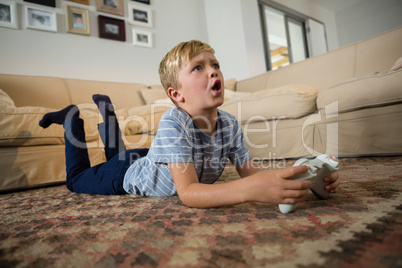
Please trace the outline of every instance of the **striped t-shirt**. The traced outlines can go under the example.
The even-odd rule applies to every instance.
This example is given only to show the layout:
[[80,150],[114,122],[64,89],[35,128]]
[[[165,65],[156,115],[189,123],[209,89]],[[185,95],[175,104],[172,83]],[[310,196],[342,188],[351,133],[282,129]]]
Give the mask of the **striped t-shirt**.
[[147,155],[137,160],[130,166],[125,175],[123,186],[127,193],[145,196],[167,196],[178,195],[170,172],[167,163],[193,163],[200,183],[213,184],[219,177],[229,159],[235,165],[239,165],[252,158],[244,142],[242,130],[234,116],[218,109],[217,131],[216,135],[210,136],[206,135],[193,121],[191,117],[183,110],[177,107],[173,107],[166,112],[162,117],[160,121],[157,133]]

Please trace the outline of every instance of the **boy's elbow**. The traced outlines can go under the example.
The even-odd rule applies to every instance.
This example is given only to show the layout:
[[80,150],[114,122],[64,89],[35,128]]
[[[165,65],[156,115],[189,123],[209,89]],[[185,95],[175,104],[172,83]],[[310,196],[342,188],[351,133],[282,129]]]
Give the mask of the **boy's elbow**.
[[208,198],[202,194],[194,192],[190,190],[186,191],[183,192],[183,191],[178,194],[180,201],[185,205],[192,208],[209,208],[214,206],[209,202],[212,200],[208,200]]
[[191,193],[190,195],[187,193],[182,193],[178,195],[181,202],[185,205],[192,208],[205,208],[202,206],[200,206],[199,202],[197,202],[195,198],[191,197]]

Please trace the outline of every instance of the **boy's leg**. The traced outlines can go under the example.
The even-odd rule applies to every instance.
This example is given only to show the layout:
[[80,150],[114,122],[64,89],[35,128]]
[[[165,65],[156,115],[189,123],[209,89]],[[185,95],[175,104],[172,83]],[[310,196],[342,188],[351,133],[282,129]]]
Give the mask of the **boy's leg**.
[[[87,150],[85,144],[85,134],[83,124],[83,120],[79,118],[72,118],[71,122],[66,121],[64,125],[65,129],[66,147],[67,186],[68,190],[78,193],[113,195],[127,194],[123,187],[124,176],[130,164],[130,157],[126,157],[118,155],[105,162],[92,167],[90,165]],[[89,164],[83,164],[79,162],[84,160],[81,157],[85,154]],[[71,126],[67,126],[69,122]]]
[[[79,189],[74,189],[73,185],[76,177],[81,176],[79,175],[90,168],[91,168],[86,143],[84,127],[84,121],[80,118],[72,118],[70,119],[66,119],[63,125],[65,131],[64,135],[65,139],[65,152],[66,164],[67,182],[66,182],[68,190],[75,191]],[[86,192],[84,188],[76,192]],[[88,184],[92,183],[91,182],[90,178],[88,178]]]
[[63,125],[67,117],[68,118],[75,117],[79,117],[79,110],[77,106],[75,105],[70,105],[65,108],[59,111],[47,113],[43,117],[40,121],[39,124],[42,128],[46,128],[50,126],[50,125],[54,123],[56,124]]
[[45,114],[39,125],[46,128],[53,123],[62,124],[65,130],[66,174],[67,172],[66,186],[70,191],[78,193],[101,194],[126,194],[123,188],[123,183],[124,175],[129,165],[129,158],[125,161],[118,161],[118,156],[111,161],[106,162],[90,168],[90,163],[86,146],[84,126],[83,121],[79,116],[79,110],[74,104],[60,111]]
[[103,144],[104,142],[106,159],[109,160],[125,150],[125,146],[123,141],[113,105],[109,97],[105,95],[96,94],[92,97],[100,112],[104,120],[104,122],[98,125],[98,128]]
[[83,121],[79,116],[79,111],[78,107],[74,105],[71,105],[62,110],[45,114],[39,124],[41,127],[46,128],[55,123],[63,126],[65,130],[64,134],[65,142],[65,148],[66,170],[67,176],[66,180],[67,188],[71,190],[71,182],[75,176],[76,176],[86,169],[91,168],[86,145]]

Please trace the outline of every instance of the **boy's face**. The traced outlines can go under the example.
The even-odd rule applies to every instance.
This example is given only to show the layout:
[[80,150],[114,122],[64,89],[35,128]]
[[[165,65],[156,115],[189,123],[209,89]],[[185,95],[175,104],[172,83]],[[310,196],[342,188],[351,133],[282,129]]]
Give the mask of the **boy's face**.
[[183,100],[178,102],[178,106],[182,108],[191,115],[196,115],[203,111],[210,109],[215,109],[224,103],[224,82],[219,63],[212,52],[202,52],[181,66],[178,77],[180,85],[178,91]]

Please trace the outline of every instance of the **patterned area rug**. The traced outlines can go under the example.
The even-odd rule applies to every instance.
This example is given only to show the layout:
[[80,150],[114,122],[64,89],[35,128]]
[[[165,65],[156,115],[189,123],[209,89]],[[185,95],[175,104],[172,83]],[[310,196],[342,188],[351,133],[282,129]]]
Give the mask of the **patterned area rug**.
[[[379,157],[375,158],[352,158],[340,160],[341,191],[325,201],[319,201],[310,193],[306,201],[300,204],[296,212],[283,216],[274,204],[251,203],[235,206],[213,209],[195,209],[184,206],[177,197],[161,198],[148,198],[129,196],[101,196],[70,193],[64,186],[44,188],[0,195],[0,267],[113,267],[117,266],[202,267],[394,267],[402,267],[402,157]],[[227,166],[221,181],[228,181],[238,178],[233,167]],[[285,165],[291,165],[294,161],[288,161]]]

